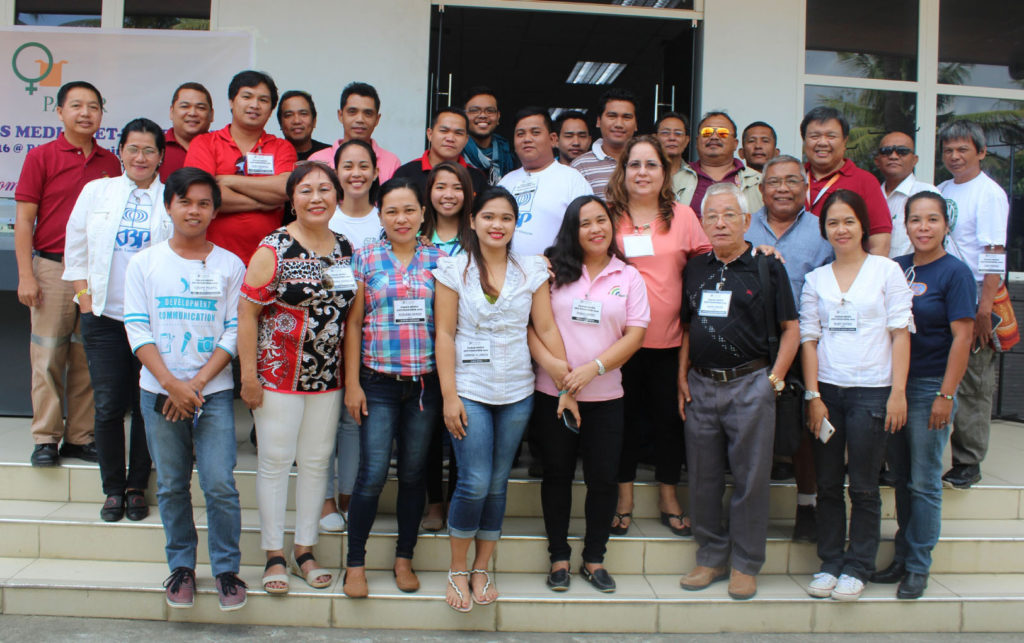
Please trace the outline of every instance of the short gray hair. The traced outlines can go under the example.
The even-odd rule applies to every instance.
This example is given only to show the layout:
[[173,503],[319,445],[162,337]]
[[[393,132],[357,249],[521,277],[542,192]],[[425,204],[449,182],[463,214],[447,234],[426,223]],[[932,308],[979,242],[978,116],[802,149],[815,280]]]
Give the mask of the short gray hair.
[[977,151],[982,152],[987,148],[985,134],[981,126],[974,122],[966,120],[955,120],[944,124],[938,133],[938,137],[941,151],[941,146],[950,141],[958,139],[967,139],[972,141]]
[[701,214],[703,217],[704,208],[709,197],[724,194],[728,194],[735,197],[741,210],[745,214],[750,214],[749,203],[744,193],[739,187],[732,183],[726,182],[716,183],[708,187],[702,200],[701,205]]
[[766,162],[762,169],[762,175],[766,174],[769,168],[779,164],[788,163],[793,163],[798,166],[800,175],[804,182],[807,183],[807,175],[803,165],[798,159],[790,155],[784,155],[784,154],[775,157]]

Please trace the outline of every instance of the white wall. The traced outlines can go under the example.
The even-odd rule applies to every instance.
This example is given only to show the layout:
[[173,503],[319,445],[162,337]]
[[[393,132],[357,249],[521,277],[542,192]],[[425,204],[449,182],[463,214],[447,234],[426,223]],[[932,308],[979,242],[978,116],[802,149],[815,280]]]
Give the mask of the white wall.
[[[764,120],[777,130],[780,151],[801,158],[799,123],[803,115],[800,82],[803,66],[805,0],[705,0],[702,88],[700,112],[721,109],[728,112],[740,129],[755,120]],[[695,113],[694,122],[700,117]]]
[[[318,111],[316,139],[329,142],[341,137],[341,127],[336,118],[341,89],[348,83],[357,80],[372,83],[381,95],[382,120],[374,136],[381,145],[397,154],[403,162],[422,155],[427,96],[430,8],[429,0],[213,0],[211,20],[213,29],[251,31],[254,36],[254,68],[270,73],[281,92],[293,89],[307,90],[313,95]],[[229,115],[226,96],[214,97],[218,125],[224,125]],[[268,132],[281,135],[274,117],[267,125]]]

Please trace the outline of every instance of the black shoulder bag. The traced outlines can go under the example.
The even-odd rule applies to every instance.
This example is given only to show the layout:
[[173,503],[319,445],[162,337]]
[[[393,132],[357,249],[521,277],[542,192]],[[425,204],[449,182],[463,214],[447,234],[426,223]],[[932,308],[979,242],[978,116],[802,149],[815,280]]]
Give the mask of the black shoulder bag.
[[[776,399],[776,413],[774,453],[780,456],[792,456],[798,449],[804,428],[804,388],[802,383],[797,377],[787,374],[784,388]],[[759,279],[764,302],[770,363],[774,364],[778,354],[780,341],[776,318],[775,293],[771,286],[768,256],[760,255],[757,260]]]

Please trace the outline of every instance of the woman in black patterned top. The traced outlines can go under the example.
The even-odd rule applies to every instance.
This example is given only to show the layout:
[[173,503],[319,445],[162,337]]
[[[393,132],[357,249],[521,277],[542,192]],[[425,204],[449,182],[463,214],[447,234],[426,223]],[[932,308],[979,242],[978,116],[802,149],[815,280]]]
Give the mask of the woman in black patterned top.
[[[262,585],[270,593],[288,592],[287,567],[314,588],[329,586],[333,574],[318,567],[311,550],[318,540],[318,525],[329,460],[332,454],[342,401],[341,345],[348,308],[355,295],[356,286],[351,267],[352,248],[347,239],[327,227],[342,191],[335,173],[325,163],[309,162],[297,165],[286,186],[297,220],[267,236],[251,259],[245,279],[239,313],[239,355],[241,363],[242,398],[253,411],[260,448],[257,485],[262,545],[268,557]],[[293,460],[297,463],[295,547],[289,562],[284,559],[284,526],[289,474]]]

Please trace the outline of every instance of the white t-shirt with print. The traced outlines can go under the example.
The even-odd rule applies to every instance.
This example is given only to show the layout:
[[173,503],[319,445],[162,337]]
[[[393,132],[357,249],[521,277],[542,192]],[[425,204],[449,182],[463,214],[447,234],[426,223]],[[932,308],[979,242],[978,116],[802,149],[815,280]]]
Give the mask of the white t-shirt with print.
[[129,261],[139,252],[150,246],[151,226],[150,221],[153,211],[152,197],[145,189],[134,189],[125,206],[114,242],[107,287],[107,297],[102,315],[123,322],[125,275]]
[[1006,246],[1009,205],[1006,192],[993,180],[983,172],[972,180],[957,184],[951,179],[939,184],[939,191],[947,201],[951,231],[947,246],[948,251],[966,263],[979,284],[983,278],[978,265],[980,256],[986,246]]
[[345,214],[338,205],[328,225],[331,230],[346,237],[354,250],[357,250],[363,246],[380,240],[383,228],[379,218],[379,210],[375,207],[366,215],[362,217],[353,217]]
[[594,193],[591,186],[579,171],[554,161],[544,170],[529,172],[523,168],[517,169],[501,178],[499,185],[506,188],[516,197],[519,208],[519,218],[512,242],[512,250],[524,256],[539,255],[553,243],[560,227],[567,207],[577,197]]

